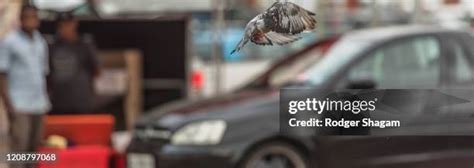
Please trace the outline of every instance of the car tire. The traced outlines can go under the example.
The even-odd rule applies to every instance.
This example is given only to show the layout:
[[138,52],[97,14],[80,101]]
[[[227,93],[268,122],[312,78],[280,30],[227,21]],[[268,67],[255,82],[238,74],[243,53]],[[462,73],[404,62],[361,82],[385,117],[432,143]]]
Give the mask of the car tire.
[[[241,163],[239,167],[242,168],[280,167],[283,168],[308,168],[307,160],[305,156],[301,152],[291,145],[286,143],[278,142],[274,143],[263,144],[248,153],[244,160]],[[276,158],[269,158],[273,156]]]

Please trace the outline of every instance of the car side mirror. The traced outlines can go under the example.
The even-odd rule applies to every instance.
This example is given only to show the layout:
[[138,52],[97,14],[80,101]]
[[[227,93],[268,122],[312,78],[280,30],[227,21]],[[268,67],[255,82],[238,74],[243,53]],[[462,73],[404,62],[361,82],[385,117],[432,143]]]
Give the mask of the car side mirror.
[[370,79],[359,79],[355,80],[349,80],[347,83],[346,88],[349,89],[375,89],[376,87],[376,82],[374,80]]

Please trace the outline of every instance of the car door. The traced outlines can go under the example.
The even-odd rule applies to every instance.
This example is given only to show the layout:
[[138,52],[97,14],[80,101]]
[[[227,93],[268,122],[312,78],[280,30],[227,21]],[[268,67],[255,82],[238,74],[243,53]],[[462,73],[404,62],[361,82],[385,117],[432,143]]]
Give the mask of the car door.
[[448,70],[447,81],[448,87],[454,89],[474,89],[474,37],[467,33],[460,34],[455,34],[448,36],[444,37],[446,40],[450,50],[450,56],[447,60],[447,72]]
[[[390,130],[382,129],[372,133],[379,135],[348,137],[329,137],[322,149],[329,152],[324,157],[327,162],[322,164],[328,167],[422,167],[446,167],[456,161],[460,165],[472,164],[464,154],[460,154],[452,151],[463,151],[459,149],[468,149],[473,147],[473,137],[445,136],[390,136]],[[435,89],[443,86],[445,67],[444,63],[446,51],[444,44],[439,36],[431,35],[424,35],[394,40],[386,43],[361,57],[361,59],[350,65],[339,83],[341,88],[359,80],[372,80],[378,89]],[[407,123],[404,129],[415,135],[429,134],[437,129],[432,123],[440,119],[426,115],[425,106],[428,101],[422,99],[423,95],[414,94],[415,98],[409,105],[414,107],[409,113],[426,116]],[[374,111],[370,116],[377,118],[379,111]],[[418,100],[416,96],[422,96]]]
[[457,97],[465,100],[467,102],[460,104],[453,104],[444,108],[439,110],[440,115],[444,118],[444,122],[452,128],[457,128],[450,131],[465,135],[474,135],[474,48],[474,38],[467,33],[452,33],[443,36],[443,38],[448,50],[448,56],[446,59],[446,70],[445,87],[448,89],[444,92],[451,95],[456,95]]
[[444,60],[442,43],[439,36],[419,36],[406,38],[389,42],[374,50],[350,66],[344,76],[341,83],[346,86],[353,85],[359,81],[366,80],[373,82],[376,89],[398,89],[393,91],[395,94],[404,93],[393,101],[380,103],[394,109],[397,111],[390,111],[381,109],[382,104],[375,112],[370,113],[372,119],[400,119],[403,124],[401,129],[371,129],[372,134],[379,135],[391,135],[395,134],[414,135],[419,135],[430,134],[433,130],[430,121],[437,120],[437,118],[426,113],[433,113],[427,108],[432,104],[438,104],[429,99],[434,93],[430,92],[424,92],[424,90],[441,88],[444,80],[443,77],[445,67],[443,65]]

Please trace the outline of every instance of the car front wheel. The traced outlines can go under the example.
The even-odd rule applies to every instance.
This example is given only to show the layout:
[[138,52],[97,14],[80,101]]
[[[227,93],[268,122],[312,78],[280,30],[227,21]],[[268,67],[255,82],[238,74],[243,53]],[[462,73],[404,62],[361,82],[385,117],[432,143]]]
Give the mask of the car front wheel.
[[297,149],[290,145],[285,143],[270,143],[268,144],[263,144],[263,146],[258,147],[247,155],[247,157],[242,163],[240,167],[243,168],[308,168],[307,163],[305,158]]

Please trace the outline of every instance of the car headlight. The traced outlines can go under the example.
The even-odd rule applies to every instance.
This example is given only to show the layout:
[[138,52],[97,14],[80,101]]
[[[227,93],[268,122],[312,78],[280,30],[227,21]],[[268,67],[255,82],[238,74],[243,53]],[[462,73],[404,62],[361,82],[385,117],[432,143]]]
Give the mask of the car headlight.
[[172,135],[171,140],[172,145],[214,145],[220,143],[226,128],[226,122],[221,120],[208,120],[206,121],[200,121],[188,124],[178,130]]

